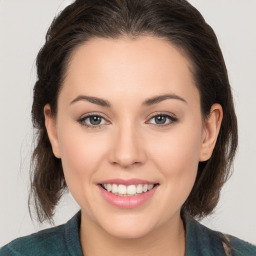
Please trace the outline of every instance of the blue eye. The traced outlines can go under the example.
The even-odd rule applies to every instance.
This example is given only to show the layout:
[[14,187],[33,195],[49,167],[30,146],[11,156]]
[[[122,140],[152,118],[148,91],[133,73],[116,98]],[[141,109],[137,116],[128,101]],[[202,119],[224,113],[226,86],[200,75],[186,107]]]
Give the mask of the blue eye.
[[90,115],[86,116],[78,120],[79,123],[88,127],[93,128],[98,128],[102,125],[107,123],[107,122],[102,116],[98,115]]
[[[106,119],[100,115],[92,114],[85,116],[78,120],[78,121],[80,124],[89,128],[101,128],[102,125],[108,124],[108,120],[107,122]],[[150,118],[148,122],[154,125],[161,126],[167,126],[178,120],[177,118],[166,114],[159,114]]]
[[165,126],[170,124],[178,120],[176,119],[178,118],[169,115],[163,114],[158,114],[160,115],[156,115],[150,118],[153,122],[150,122],[155,125]]

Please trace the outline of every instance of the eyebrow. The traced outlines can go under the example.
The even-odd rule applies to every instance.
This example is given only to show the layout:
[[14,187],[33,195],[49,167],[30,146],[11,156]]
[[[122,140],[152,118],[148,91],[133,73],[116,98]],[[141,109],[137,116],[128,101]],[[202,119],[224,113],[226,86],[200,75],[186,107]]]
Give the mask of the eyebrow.
[[150,105],[156,104],[168,99],[173,99],[181,101],[185,103],[187,103],[186,100],[177,95],[173,94],[163,94],[165,95],[161,95],[157,96],[147,99],[143,102],[143,105],[148,106],[152,106]]
[[79,101],[83,101],[84,100],[94,104],[99,105],[103,107],[111,107],[111,105],[109,101],[102,99],[101,99],[97,97],[87,96],[84,95],[80,95],[74,99],[70,104],[72,104]]
[[[155,96],[151,98],[146,99],[142,104],[144,106],[150,106],[161,102],[168,99],[173,99],[181,101],[185,103],[187,103],[186,100],[177,95],[173,94],[165,94],[163,95]],[[110,108],[111,106],[110,102],[104,99],[102,99],[97,97],[82,95],[80,95],[73,100],[72,100],[70,104],[72,104],[79,101],[83,101],[84,100],[97,105]]]

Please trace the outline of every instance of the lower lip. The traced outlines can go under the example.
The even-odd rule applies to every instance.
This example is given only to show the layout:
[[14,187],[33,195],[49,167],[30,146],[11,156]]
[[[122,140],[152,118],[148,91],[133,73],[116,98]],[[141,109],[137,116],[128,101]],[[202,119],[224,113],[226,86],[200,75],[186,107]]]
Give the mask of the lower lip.
[[158,186],[156,186],[152,189],[144,193],[138,194],[135,196],[120,196],[107,191],[100,185],[98,185],[99,188],[104,198],[107,201],[111,204],[117,207],[122,208],[134,208],[139,206],[143,204],[152,197]]

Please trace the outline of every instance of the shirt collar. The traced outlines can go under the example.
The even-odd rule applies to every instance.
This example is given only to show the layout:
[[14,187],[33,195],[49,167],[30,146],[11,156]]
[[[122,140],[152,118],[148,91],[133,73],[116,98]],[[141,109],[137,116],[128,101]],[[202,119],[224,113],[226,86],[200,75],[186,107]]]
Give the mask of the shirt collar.
[[209,229],[192,218],[192,217],[187,216],[184,218],[184,222],[186,231],[186,256],[226,256],[226,255],[223,248],[221,239],[219,233]]
[[[198,222],[190,216],[182,216],[186,233],[186,252],[185,256],[226,256],[223,248],[221,239],[218,232],[211,230]],[[79,234],[80,236],[81,210],[65,225],[65,237],[69,253],[72,255],[82,256],[82,252],[81,248]]]

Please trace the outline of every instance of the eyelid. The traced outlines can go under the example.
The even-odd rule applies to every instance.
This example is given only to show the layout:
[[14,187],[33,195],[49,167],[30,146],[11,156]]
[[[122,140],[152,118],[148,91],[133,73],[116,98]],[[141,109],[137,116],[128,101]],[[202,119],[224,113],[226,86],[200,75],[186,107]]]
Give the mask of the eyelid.
[[[173,123],[178,121],[178,119],[173,113],[165,112],[157,112],[152,114],[146,119],[149,120],[150,120],[155,117],[160,116],[164,116],[166,117],[171,121],[167,124],[152,124],[152,125],[160,127],[163,127],[173,124]],[[147,123],[150,121],[145,122]]]
[[161,115],[164,116],[168,116],[174,119],[177,119],[176,115],[172,113],[168,112],[164,112],[163,110],[163,112],[159,111],[160,112],[155,112],[151,114],[146,118],[149,119],[153,117]]
[[[93,129],[98,128],[98,129],[102,128],[102,126],[110,124],[111,122],[107,120],[107,118],[102,114],[98,112],[93,112],[85,114],[77,120],[82,125],[88,127],[86,128],[91,128]],[[170,125],[178,121],[178,119],[173,113],[165,112],[156,112],[147,117],[146,123],[159,127],[165,127]],[[96,116],[100,117],[105,120],[106,124],[92,125],[90,125],[86,124],[84,120],[92,116]],[[152,118],[156,117],[158,116],[162,116],[166,117],[171,121],[167,124],[153,124],[149,122]]]
[[105,120],[105,121],[108,125],[110,123],[104,115],[100,113],[96,112],[91,112],[86,114],[85,114],[81,117],[78,119],[78,123],[80,123],[82,125],[88,127],[86,128],[91,128],[93,129],[100,128],[98,129],[103,128],[101,127],[107,124],[91,125],[86,124],[84,120],[85,120],[90,117],[92,116],[96,116],[100,117]]

